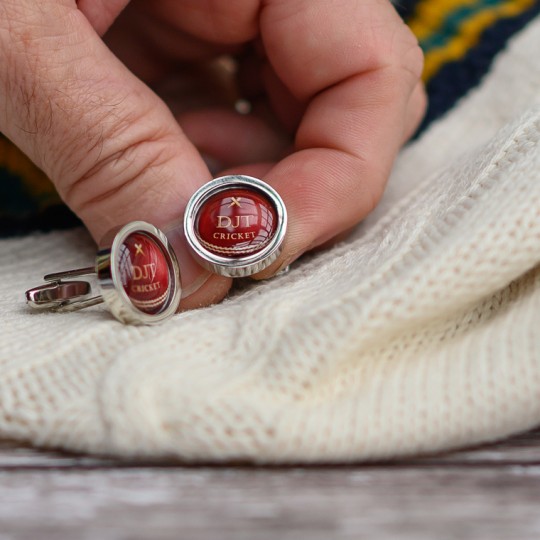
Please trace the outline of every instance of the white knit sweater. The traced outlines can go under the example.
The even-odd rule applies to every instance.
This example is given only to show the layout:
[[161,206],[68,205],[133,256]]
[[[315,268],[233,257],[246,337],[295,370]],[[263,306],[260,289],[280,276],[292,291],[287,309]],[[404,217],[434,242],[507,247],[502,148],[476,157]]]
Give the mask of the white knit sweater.
[[495,439],[540,424],[540,61],[540,24],[539,20],[514,39],[479,88],[401,154],[383,202],[347,242],[295,265],[290,273],[267,282],[247,286],[219,306],[182,314],[160,327],[124,327],[101,308],[70,314],[34,314],[24,304],[23,291],[40,282],[42,274],[89,264],[95,251],[82,230],[0,241],[0,436],[71,449],[127,456],[176,457],[207,460],[244,459],[262,462],[372,459],[438,451]]

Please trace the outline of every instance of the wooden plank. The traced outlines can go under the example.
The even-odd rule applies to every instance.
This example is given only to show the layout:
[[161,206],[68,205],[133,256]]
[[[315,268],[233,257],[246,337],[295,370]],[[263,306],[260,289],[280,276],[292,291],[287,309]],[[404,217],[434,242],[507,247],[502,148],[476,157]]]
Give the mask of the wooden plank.
[[540,467],[501,466],[497,468],[397,468],[379,467],[336,469],[252,469],[206,468],[87,470],[37,470],[0,472],[0,540],[6,540],[199,540],[277,540],[384,540],[392,538],[403,540],[480,540],[537,539],[540,531]]
[[384,465],[317,467],[184,467],[144,466],[140,464],[57,452],[41,451],[6,441],[0,443],[0,540],[177,540],[242,540],[363,540],[398,538],[402,540],[479,540],[536,539],[540,537],[540,429],[496,444],[451,454]]

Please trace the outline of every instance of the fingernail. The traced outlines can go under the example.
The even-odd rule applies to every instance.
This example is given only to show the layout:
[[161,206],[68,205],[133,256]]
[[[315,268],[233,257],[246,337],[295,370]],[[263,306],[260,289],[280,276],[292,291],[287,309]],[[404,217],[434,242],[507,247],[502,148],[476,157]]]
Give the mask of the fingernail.
[[206,165],[213,176],[217,175],[221,171],[225,169],[224,165],[221,161],[210,155],[205,153],[201,153],[201,156]]
[[182,291],[181,297],[184,298],[190,296],[200,289],[208,280],[212,274],[200,266],[193,257],[184,234],[183,228],[181,224],[177,224],[163,230],[174,250],[179,262]]
[[283,263],[277,271],[275,275],[276,276],[282,275],[287,273],[290,271],[291,263],[288,263],[287,261]]

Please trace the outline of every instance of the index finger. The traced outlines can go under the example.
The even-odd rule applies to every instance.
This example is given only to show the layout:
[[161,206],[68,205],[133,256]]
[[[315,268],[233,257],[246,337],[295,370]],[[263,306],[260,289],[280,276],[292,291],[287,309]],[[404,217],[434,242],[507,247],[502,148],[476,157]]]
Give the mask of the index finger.
[[291,217],[290,227],[281,265],[285,265],[307,250],[323,243],[335,235],[357,223],[373,208],[381,195],[405,131],[408,101],[421,75],[423,57],[416,40],[387,0],[329,2],[325,0],[265,0],[261,14],[261,34],[269,60],[276,74],[295,97],[310,102],[296,134],[296,151],[270,170],[265,179],[275,187],[284,198]]

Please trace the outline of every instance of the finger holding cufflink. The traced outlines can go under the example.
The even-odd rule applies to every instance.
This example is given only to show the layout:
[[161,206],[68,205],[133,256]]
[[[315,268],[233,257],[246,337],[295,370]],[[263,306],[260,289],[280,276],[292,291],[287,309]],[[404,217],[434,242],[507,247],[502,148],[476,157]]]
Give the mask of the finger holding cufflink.
[[287,214],[285,205],[279,195],[271,186],[256,178],[242,175],[231,175],[218,178],[202,186],[192,197],[188,203],[184,217],[184,228],[186,237],[200,264],[211,271],[220,275],[236,278],[249,276],[260,272],[275,262],[280,255],[287,228]]
[[[170,318],[179,308],[182,290],[181,273],[176,255],[164,232],[152,225],[142,221],[135,221],[107,234],[102,241],[93,267],[45,275],[45,284],[26,291],[27,304],[34,309],[70,312],[105,302],[115,318],[126,324],[155,324]],[[286,232],[287,222],[286,208],[280,196],[266,183],[253,177],[234,175],[217,178],[202,186],[191,198],[186,209],[183,224],[185,236],[199,263],[213,273],[230,277],[246,277],[262,270],[272,264],[279,255]]]

